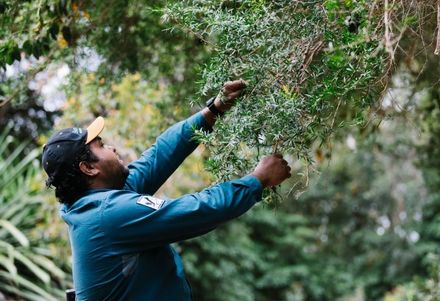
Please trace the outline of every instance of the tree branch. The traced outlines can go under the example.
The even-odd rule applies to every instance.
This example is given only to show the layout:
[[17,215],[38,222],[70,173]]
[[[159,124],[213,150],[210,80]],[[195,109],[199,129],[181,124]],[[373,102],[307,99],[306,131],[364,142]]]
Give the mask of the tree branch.
[[5,99],[0,99],[0,108],[4,107],[7,104],[19,94],[20,90],[21,89],[16,89],[12,95]]
[[437,41],[436,48],[434,53],[435,55],[439,55],[440,53],[440,0],[438,0],[437,3],[437,30],[438,28],[437,37]]
[[390,9],[388,0],[385,0],[384,13],[384,20],[385,34],[384,38],[385,50],[389,53],[390,57],[391,60],[394,61],[394,53],[392,45],[392,35],[391,26],[390,13]]

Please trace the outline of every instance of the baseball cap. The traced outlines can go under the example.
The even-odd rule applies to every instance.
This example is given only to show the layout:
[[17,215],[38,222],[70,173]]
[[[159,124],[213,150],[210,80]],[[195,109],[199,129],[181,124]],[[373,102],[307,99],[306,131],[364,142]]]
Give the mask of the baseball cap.
[[101,133],[104,127],[104,118],[100,116],[93,121],[86,129],[74,127],[64,129],[53,134],[43,148],[42,163],[44,169],[50,178],[57,178],[55,177],[67,169],[70,169],[76,157],[81,150]]

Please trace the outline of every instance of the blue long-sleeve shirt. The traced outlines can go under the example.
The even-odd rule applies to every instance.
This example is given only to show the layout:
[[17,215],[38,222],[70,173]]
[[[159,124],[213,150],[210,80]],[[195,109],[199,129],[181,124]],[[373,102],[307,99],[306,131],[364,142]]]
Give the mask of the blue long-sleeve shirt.
[[73,275],[76,294],[76,300],[161,300],[168,301],[191,300],[191,290],[185,278],[180,255],[168,244],[205,234],[222,223],[243,214],[261,199],[262,186],[258,179],[253,176],[246,176],[238,180],[223,183],[213,186],[198,193],[185,195],[173,200],[162,200],[151,197],[183,161],[198,145],[192,140],[194,128],[208,127],[202,114],[198,113],[171,127],[160,136],[152,147],[145,151],[139,159],[129,164],[129,175],[122,190],[102,189],[89,190],[85,195],[70,206],[64,205],[59,213],[68,225],[73,257]]

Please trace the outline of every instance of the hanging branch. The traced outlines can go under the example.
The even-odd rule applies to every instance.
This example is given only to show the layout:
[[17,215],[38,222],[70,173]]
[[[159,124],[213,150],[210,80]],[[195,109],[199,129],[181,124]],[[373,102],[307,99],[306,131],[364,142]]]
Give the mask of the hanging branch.
[[[215,1],[185,0],[171,6],[167,12],[169,18],[189,31],[198,34],[210,33],[208,41],[215,45],[210,60],[203,70],[204,81],[200,91],[216,90],[214,83],[220,83],[229,78],[243,77],[249,84],[248,92],[240,104],[240,109],[232,111],[221,120],[209,139],[225,146],[234,157],[225,154],[224,150],[211,148],[211,169],[218,179],[229,179],[231,171],[240,174],[246,173],[245,168],[261,154],[281,151],[304,160],[305,164],[310,164],[310,154],[316,143],[330,141],[331,136],[342,128],[365,126],[369,123],[368,113],[380,107],[380,100],[386,89],[402,39],[407,31],[424,22],[424,9],[433,3],[438,3],[440,19],[440,0],[421,1],[405,0],[381,0],[367,1],[355,5],[350,1],[324,1],[326,5],[316,5],[319,1],[292,1],[268,1],[258,6],[251,0],[241,1],[242,5],[225,10]],[[240,119],[240,127],[228,121]],[[440,22],[439,18],[438,50],[440,51]],[[256,148],[254,157],[251,151]]]
[[438,0],[437,3],[437,29],[438,27],[437,39],[436,48],[434,53],[435,55],[439,55],[440,53],[440,0]]
[[385,0],[384,15],[384,23],[385,33],[384,37],[385,41],[385,50],[389,53],[391,61],[394,61],[394,53],[391,40],[392,40],[391,22],[390,17],[390,9],[388,0]]

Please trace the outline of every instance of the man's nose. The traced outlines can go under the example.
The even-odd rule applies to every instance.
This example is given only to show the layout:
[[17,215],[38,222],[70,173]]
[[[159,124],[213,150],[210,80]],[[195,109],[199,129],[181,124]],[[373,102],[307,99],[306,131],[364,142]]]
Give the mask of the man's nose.
[[105,148],[109,149],[116,153],[116,148],[113,146],[109,145],[105,145]]

